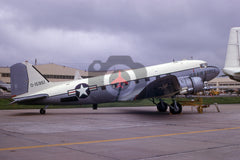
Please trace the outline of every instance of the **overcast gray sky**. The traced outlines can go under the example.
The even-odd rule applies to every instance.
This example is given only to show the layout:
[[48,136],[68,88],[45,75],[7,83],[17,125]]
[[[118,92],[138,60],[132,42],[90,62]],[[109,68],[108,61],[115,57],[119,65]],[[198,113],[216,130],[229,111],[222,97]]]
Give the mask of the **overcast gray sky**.
[[147,65],[151,65],[163,63],[174,60],[190,59],[191,56],[195,59],[207,60],[209,64],[223,67],[230,28],[240,26],[240,1],[236,0],[128,0],[0,0],[0,66],[9,66],[15,63],[28,60],[33,64],[36,57],[40,64],[49,63],[53,63],[62,64],[78,68],[91,63],[94,60],[100,60],[105,62],[110,55],[129,55],[137,62]]

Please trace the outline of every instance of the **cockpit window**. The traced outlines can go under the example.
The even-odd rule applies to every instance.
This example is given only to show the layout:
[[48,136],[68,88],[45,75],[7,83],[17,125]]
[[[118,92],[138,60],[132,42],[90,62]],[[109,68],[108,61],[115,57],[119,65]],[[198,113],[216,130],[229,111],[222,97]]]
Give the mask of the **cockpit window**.
[[207,68],[207,63],[202,63],[204,64],[200,64],[200,68]]

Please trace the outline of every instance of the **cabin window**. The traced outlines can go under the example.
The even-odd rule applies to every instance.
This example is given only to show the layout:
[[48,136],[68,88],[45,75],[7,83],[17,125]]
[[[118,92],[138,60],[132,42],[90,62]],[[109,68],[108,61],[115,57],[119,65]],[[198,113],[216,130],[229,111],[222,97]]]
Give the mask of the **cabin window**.
[[117,88],[118,84],[117,83],[115,84],[112,85],[113,88]]
[[202,63],[204,64],[200,64],[200,68],[207,68],[207,63]]

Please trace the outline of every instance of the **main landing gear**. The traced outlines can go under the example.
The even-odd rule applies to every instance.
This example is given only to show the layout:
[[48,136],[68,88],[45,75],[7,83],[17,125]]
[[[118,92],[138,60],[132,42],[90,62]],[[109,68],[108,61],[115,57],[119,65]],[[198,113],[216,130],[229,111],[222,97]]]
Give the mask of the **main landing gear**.
[[154,99],[153,97],[151,101],[157,106],[157,110],[160,112],[166,112],[169,106],[170,113],[173,114],[180,114],[182,111],[182,105],[179,103],[173,98],[172,101],[173,101],[171,105],[169,105],[161,99],[159,99],[159,103],[156,103]]
[[169,106],[170,112],[170,113],[175,114],[180,114],[182,111],[182,105],[175,100],[173,98],[173,103]]
[[40,109],[40,114],[45,114],[46,112],[47,107],[48,109],[48,105],[46,106],[45,107]]
[[161,99],[159,99],[159,103],[156,103],[154,98],[152,98],[151,101],[157,106],[157,110],[160,112],[166,112],[169,105]]

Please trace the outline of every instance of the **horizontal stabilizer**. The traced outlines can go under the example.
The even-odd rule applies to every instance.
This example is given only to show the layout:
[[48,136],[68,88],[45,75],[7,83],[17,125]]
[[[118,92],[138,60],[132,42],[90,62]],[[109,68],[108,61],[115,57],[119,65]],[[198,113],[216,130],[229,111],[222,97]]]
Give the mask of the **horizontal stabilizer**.
[[12,101],[11,104],[22,102],[30,101],[40,99],[46,98],[49,96],[46,94],[41,94],[37,95],[25,97],[14,99],[13,103]]
[[0,89],[2,89],[6,91],[11,92],[11,85],[9,84],[3,83],[5,82],[0,81]]
[[240,74],[240,67],[227,67],[229,68],[225,68],[224,67],[223,72],[229,75],[233,75],[234,76],[236,74]]

